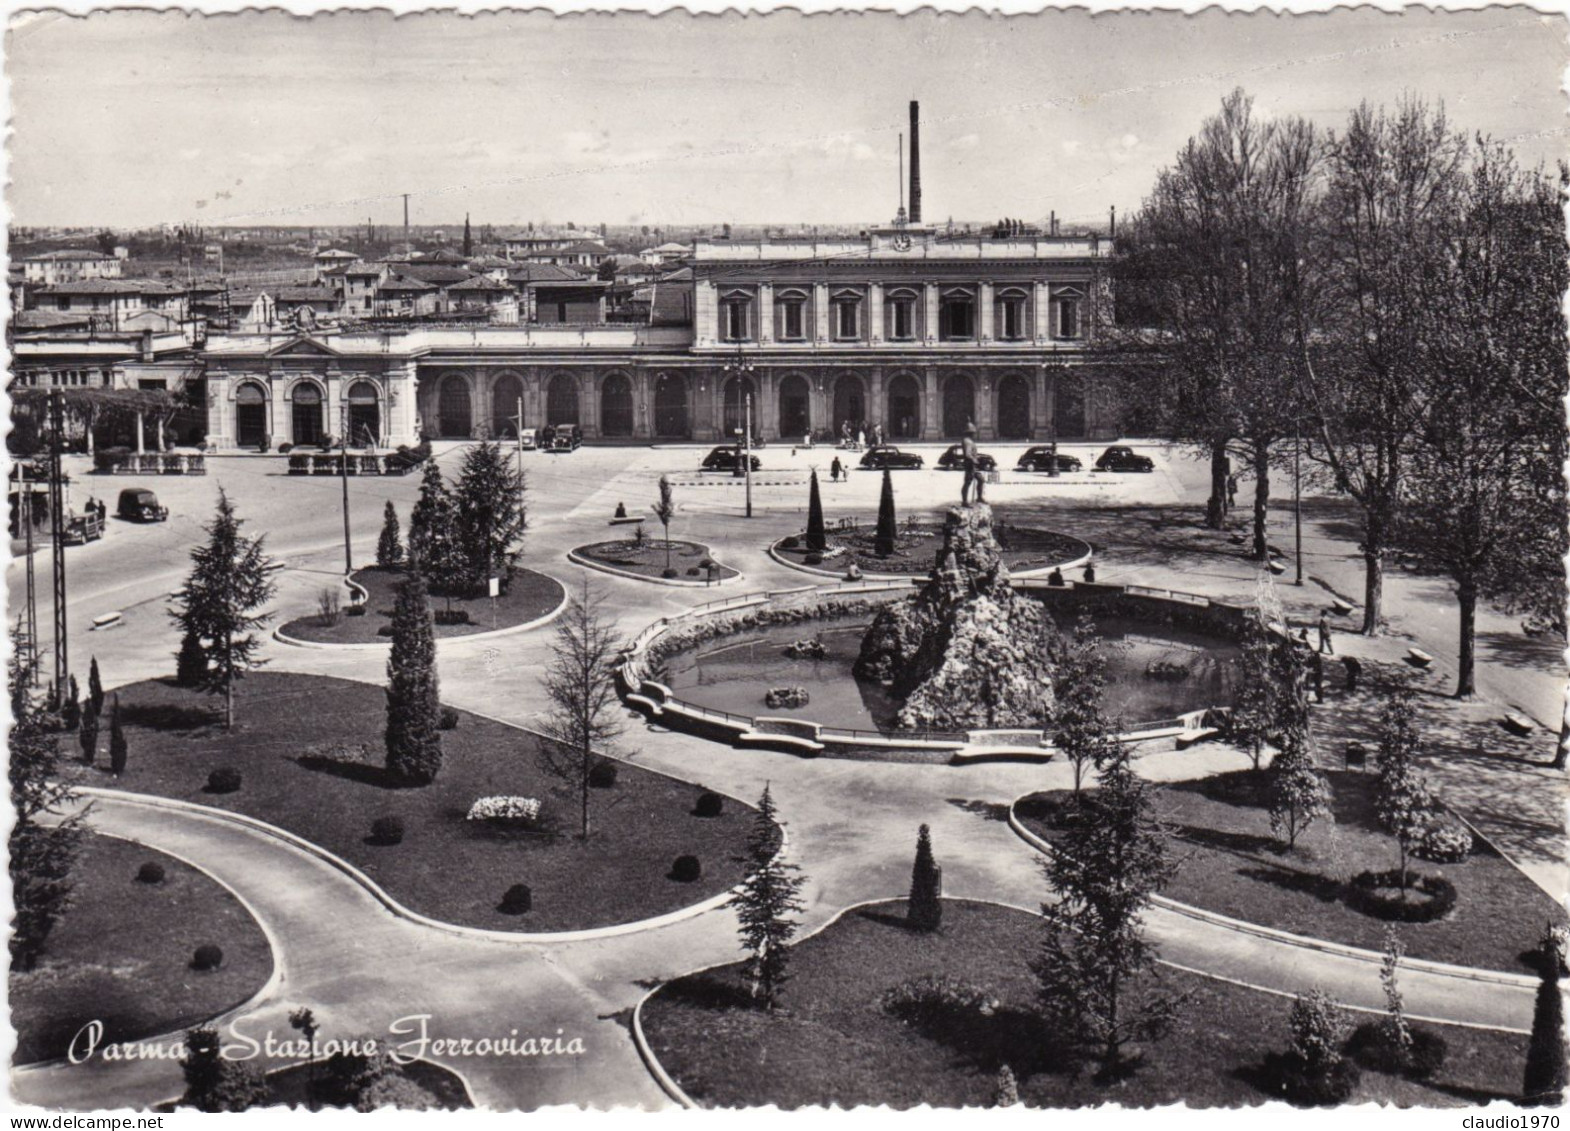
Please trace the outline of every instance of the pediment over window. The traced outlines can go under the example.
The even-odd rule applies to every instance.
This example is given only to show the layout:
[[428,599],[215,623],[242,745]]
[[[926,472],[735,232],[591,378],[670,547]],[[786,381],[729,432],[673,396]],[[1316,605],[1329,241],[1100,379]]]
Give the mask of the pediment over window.
[[340,352],[313,338],[302,336],[290,340],[269,351],[267,356],[274,359],[339,357]]

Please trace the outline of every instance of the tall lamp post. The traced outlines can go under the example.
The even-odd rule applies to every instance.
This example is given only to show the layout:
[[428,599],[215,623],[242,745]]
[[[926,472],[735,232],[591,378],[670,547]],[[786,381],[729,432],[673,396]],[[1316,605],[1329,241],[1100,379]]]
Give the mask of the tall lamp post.
[[[733,473],[734,477],[745,478],[745,515],[749,518],[753,517],[750,468],[752,393],[748,391],[742,395],[743,420],[736,430],[738,455]],[[745,354],[742,347],[738,346],[735,358],[724,366],[724,371],[728,378],[749,379],[755,370],[754,364]]]

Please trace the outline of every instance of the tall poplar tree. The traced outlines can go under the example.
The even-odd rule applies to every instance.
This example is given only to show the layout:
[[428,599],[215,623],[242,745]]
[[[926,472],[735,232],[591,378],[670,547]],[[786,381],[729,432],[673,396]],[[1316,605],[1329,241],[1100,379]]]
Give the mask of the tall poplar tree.
[[396,781],[422,786],[434,780],[442,765],[439,688],[434,631],[423,575],[413,566],[399,589],[392,622],[392,646],[387,668],[385,748],[387,771]]

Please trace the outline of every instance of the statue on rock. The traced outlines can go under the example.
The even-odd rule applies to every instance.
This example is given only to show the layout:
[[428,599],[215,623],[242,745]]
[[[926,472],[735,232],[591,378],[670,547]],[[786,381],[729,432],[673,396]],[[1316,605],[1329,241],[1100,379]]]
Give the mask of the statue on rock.
[[915,594],[883,608],[868,630],[854,669],[858,676],[883,681],[904,704],[895,720],[901,728],[953,730],[980,728],[1045,726],[1050,722],[1055,702],[1053,689],[1054,657],[1060,653],[1059,631],[1042,603],[1014,592],[992,531],[992,510],[981,502],[952,509],[947,513],[943,541],[927,584]]

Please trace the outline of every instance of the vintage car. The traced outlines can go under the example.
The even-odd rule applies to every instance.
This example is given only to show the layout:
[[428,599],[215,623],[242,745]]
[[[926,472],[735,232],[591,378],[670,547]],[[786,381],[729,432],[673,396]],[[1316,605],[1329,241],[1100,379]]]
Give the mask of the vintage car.
[[[739,465],[740,455],[738,448],[733,445],[716,446],[703,460],[700,469],[702,471],[721,471],[734,473]],[[750,455],[750,465],[752,471],[761,471],[761,460],[755,455]]]
[[[963,454],[961,445],[955,444],[950,446],[937,460],[935,465],[938,470],[963,470]],[[995,458],[988,454],[978,452],[977,463],[979,471],[990,472],[997,470],[997,464]]]
[[518,443],[521,448],[525,450],[535,450],[539,444],[536,428],[523,428],[518,437]]
[[1129,447],[1120,445],[1108,446],[1096,462],[1094,470],[1101,471],[1124,472],[1154,472],[1154,462],[1150,458],[1136,453]]
[[154,492],[147,488],[125,488],[120,492],[116,513],[121,520],[141,523],[166,521],[169,516],[168,508],[159,504]]
[[1076,457],[1060,452],[1054,453],[1052,446],[1037,446],[1029,448],[1020,458],[1014,470],[1028,472],[1049,472],[1052,468],[1055,454],[1056,468],[1058,472],[1076,472],[1082,470],[1082,462]]
[[920,469],[925,465],[922,458],[919,454],[903,452],[895,446],[884,445],[870,449],[863,455],[859,466],[863,469],[881,470],[886,468],[891,470],[906,469]]
[[547,428],[548,437],[543,446],[548,452],[570,452],[575,450],[581,445],[582,435],[580,426],[575,424],[560,424]]

